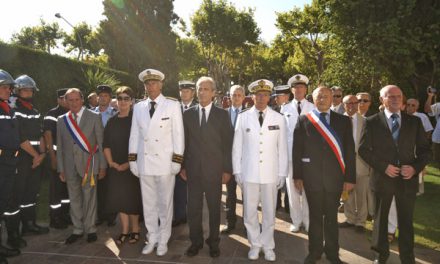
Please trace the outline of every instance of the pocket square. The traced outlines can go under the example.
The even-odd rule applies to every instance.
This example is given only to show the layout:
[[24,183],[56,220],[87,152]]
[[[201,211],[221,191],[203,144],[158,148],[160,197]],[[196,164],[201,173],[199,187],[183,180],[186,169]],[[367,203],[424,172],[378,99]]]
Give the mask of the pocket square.
[[271,130],[278,130],[281,128],[277,125],[272,125],[274,126],[268,126],[268,129]]
[[304,162],[310,163],[308,162],[310,162],[310,158],[302,158],[301,161]]
[[160,120],[166,120],[171,119],[169,117],[165,117]]

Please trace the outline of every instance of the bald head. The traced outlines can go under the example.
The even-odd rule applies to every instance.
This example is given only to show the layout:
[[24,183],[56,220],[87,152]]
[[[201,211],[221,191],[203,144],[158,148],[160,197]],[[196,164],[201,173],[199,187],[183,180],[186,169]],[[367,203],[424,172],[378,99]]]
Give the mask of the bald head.
[[317,108],[320,112],[325,112],[329,110],[331,106],[332,102],[332,90],[329,88],[325,86],[320,86],[314,90],[312,94],[314,103]]
[[398,86],[394,85],[387,85],[380,90],[380,99],[382,103],[386,109],[393,113],[397,113],[401,110],[403,103],[403,94],[401,90]]
[[346,112],[348,116],[353,116],[358,110],[358,100],[356,96],[354,95],[346,95],[342,100],[345,111]]
[[411,115],[412,115],[418,110],[419,106],[419,102],[418,100],[414,98],[411,98],[407,100],[406,107],[406,112]]

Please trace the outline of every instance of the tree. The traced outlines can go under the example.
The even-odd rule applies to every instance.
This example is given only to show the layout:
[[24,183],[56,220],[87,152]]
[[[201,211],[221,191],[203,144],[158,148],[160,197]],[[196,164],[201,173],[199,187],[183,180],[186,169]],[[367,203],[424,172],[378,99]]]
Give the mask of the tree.
[[63,38],[65,34],[59,27],[58,23],[55,22],[51,24],[49,24],[42,19],[40,19],[40,25],[31,27],[25,27],[21,29],[20,33],[13,34],[11,41],[13,43],[30,47],[35,49],[39,49],[51,53],[51,49],[57,46],[57,41]]
[[178,17],[173,11],[173,0],[151,0],[147,1],[141,0],[120,1],[114,0],[104,0],[104,14],[107,18],[100,23],[99,38],[109,59],[109,65],[113,68],[125,71],[133,76],[137,76],[139,72],[146,68],[155,68],[165,73],[166,77],[166,83],[165,88],[172,85],[175,86],[177,82],[177,69],[175,60],[176,46],[176,35],[172,32],[171,25],[177,23]]
[[201,43],[201,53],[205,59],[206,67],[208,70],[208,74],[216,80],[218,89],[225,91],[230,87],[230,70],[231,66],[237,59],[240,60],[239,55],[246,51],[248,45],[257,44],[260,32],[253,17],[253,9],[239,11],[231,4],[223,0],[216,1],[210,0],[204,0],[191,19],[193,35]]
[[84,53],[89,56],[93,55],[98,56],[101,48],[97,34],[92,28],[92,27],[84,22],[82,22],[75,26],[72,33],[70,35],[66,35],[63,41],[63,46],[66,47],[66,52],[70,53],[75,50],[77,50],[77,58],[78,60],[82,59]]

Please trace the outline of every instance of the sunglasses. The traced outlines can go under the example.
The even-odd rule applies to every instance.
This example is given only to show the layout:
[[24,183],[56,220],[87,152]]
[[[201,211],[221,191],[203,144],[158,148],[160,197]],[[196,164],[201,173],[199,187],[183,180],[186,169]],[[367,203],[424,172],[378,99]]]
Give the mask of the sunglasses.
[[333,95],[334,98],[341,98],[343,96],[341,95]]
[[370,100],[366,99],[359,99],[358,102],[361,103],[366,103],[370,102]]
[[348,102],[343,104],[350,105],[354,105],[359,103],[357,102]]
[[122,97],[124,96],[118,96],[117,99],[117,101],[126,101],[127,102],[131,100],[131,97],[127,96]]

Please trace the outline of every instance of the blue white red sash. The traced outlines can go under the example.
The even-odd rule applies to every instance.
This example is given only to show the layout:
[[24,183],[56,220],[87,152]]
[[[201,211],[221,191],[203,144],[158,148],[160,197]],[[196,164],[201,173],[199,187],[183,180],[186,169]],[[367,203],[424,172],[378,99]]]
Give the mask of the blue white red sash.
[[306,115],[309,120],[325,140],[329,145],[335,155],[344,175],[345,173],[345,164],[343,156],[343,150],[341,142],[335,130],[326,122],[322,122],[319,117],[319,113],[315,110],[313,110]]
[[91,147],[90,143],[83,133],[74,119],[70,110],[63,118],[66,126],[73,139],[78,146],[85,152],[89,154],[85,171],[82,182],[84,186],[88,177],[88,173],[91,162],[92,164],[92,174],[90,178],[90,185],[95,187],[95,181],[93,175],[93,156],[96,152],[98,147],[97,143],[94,147]]

